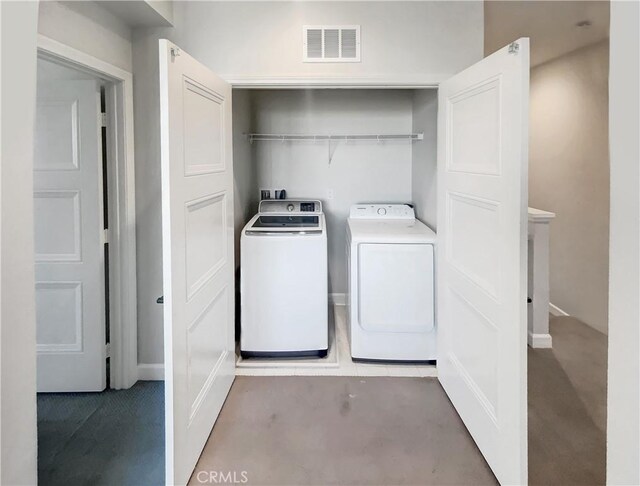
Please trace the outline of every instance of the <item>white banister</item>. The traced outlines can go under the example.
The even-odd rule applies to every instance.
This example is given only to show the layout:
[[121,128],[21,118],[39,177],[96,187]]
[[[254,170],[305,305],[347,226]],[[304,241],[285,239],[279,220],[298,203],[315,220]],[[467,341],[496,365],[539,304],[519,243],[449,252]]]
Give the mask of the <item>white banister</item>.
[[529,259],[528,268],[528,295],[531,301],[528,305],[528,345],[534,348],[552,348],[552,340],[549,330],[549,243],[550,221],[556,217],[555,213],[529,207],[528,212],[528,255]]

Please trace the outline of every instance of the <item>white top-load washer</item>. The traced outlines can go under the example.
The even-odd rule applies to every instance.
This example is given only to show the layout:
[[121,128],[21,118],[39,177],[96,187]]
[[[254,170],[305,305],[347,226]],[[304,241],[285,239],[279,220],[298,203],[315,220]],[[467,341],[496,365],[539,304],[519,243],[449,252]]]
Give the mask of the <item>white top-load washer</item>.
[[436,360],[435,291],[435,276],[434,261],[436,234],[428,227],[416,219],[413,208],[405,204],[359,204],[351,207],[347,228],[348,291],[347,299],[351,356],[357,360],[426,361]]
[[328,348],[328,289],[327,236],[325,219],[320,201],[314,200],[264,200],[260,202],[259,211],[245,226],[241,235],[241,330],[240,349],[243,357],[263,357],[326,356]]

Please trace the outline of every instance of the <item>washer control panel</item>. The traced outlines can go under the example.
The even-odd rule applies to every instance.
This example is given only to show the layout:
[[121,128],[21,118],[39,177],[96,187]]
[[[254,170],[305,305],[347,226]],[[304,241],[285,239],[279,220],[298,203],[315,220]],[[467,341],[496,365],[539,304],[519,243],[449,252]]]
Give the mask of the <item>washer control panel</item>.
[[415,212],[413,208],[407,204],[358,204],[351,206],[349,217],[353,219],[390,219],[415,220]]
[[281,200],[273,199],[271,200],[261,200],[259,206],[259,213],[306,213],[317,214],[322,213],[322,206],[320,201],[316,200],[299,200],[287,199]]

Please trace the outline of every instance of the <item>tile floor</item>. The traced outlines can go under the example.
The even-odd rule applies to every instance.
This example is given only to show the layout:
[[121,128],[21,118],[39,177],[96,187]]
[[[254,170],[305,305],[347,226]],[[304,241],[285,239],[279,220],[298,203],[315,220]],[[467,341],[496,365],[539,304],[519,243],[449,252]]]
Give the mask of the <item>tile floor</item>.
[[332,319],[330,319],[330,349],[327,357],[322,359],[281,360],[267,359],[243,359],[239,357],[236,364],[236,376],[350,376],[373,377],[436,377],[436,366],[431,364],[418,365],[414,364],[386,364],[353,362],[350,355],[347,331],[346,306],[337,305],[333,307]]

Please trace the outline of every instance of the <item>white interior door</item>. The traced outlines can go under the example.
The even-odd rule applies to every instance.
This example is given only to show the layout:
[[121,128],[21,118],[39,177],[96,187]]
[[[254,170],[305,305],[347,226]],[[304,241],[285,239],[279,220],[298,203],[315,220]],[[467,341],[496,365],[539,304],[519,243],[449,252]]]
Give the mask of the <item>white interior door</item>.
[[520,39],[441,84],[439,88],[438,145],[438,376],[444,388],[497,478],[503,484],[525,484],[527,480],[526,308],[528,115],[529,91],[529,39]]
[[235,372],[234,341],[234,270],[231,87],[208,69],[166,40],[160,40],[161,136],[163,255],[165,344],[166,471],[168,483],[183,484],[187,482],[218,415],[233,381]]
[[100,94],[98,82],[93,80],[48,82],[39,86],[37,100],[34,170],[34,207],[37,340],[37,387],[40,392],[84,391],[102,391],[106,386],[105,302],[101,139],[99,118],[100,112]]

